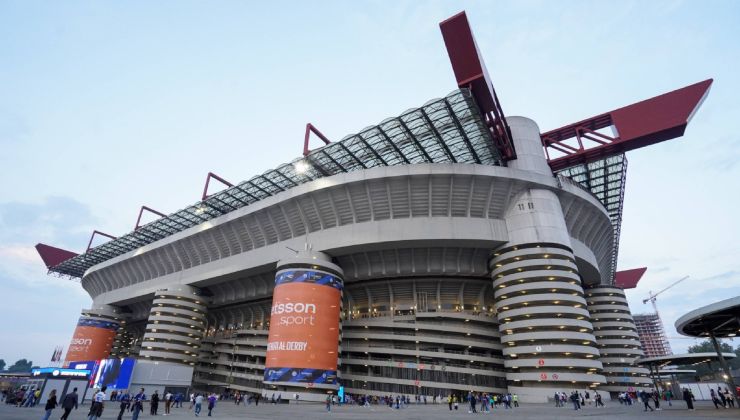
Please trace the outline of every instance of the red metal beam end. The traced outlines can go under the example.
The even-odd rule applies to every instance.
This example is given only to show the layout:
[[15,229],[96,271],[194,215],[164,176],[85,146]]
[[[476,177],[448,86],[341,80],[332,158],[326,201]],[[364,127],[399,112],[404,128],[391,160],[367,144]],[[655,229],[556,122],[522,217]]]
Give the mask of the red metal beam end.
[[307,156],[310,152],[309,145],[310,134],[313,132],[317,136],[327,145],[332,142],[322,133],[314,126],[310,123],[307,123],[304,138],[303,157]]
[[496,147],[504,160],[511,160],[516,158],[510,130],[484,62],[476,43],[466,15],[464,11],[451,17],[440,23],[440,27],[451,64],[459,88],[469,88],[489,127]]
[[645,266],[641,268],[631,269],[619,271],[615,273],[615,285],[623,289],[631,289],[635,288],[643,276],[647,269]]
[[134,230],[138,230],[140,228],[140,224],[143,213],[145,210],[149,212],[157,215],[161,217],[166,217],[166,215],[151,208],[147,206],[141,206],[141,207]]
[[[233,184],[227,181],[221,177],[209,171],[206,181],[202,196],[200,201],[205,201],[208,197],[208,191],[209,185],[211,178],[215,179],[228,187],[233,187]],[[159,214],[163,217],[166,215]]]
[[40,243],[34,246],[48,270],[60,264],[65,261],[78,256],[78,254],[70,251]]
[[[587,163],[682,136],[690,120],[699,109],[709,92],[714,79],[710,79],[673,91],[569,125],[541,134],[542,143],[548,157],[549,164],[554,172],[576,165]],[[616,135],[612,138],[594,131],[612,126]],[[577,137],[579,147],[574,147],[564,142]],[[564,155],[550,158],[550,150],[559,152]],[[583,144],[583,139],[591,140],[590,144]]]
[[88,245],[86,249],[86,253],[89,252],[92,247],[92,243],[95,236],[97,235],[106,237],[114,240],[118,238],[117,237],[95,230],[94,230],[89,241]]

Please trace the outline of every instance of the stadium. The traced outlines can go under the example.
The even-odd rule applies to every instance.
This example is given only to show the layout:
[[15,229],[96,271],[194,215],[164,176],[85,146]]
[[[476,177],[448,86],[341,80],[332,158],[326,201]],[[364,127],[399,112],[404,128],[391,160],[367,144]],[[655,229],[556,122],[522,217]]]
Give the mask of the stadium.
[[[160,218],[79,254],[42,244],[36,246],[50,273],[78,279],[94,301],[91,308],[83,310],[64,364],[110,358],[135,358],[138,366],[149,366],[149,384],[213,391],[228,389],[257,393],[299,394],[302,400],[322,400],[327,393],[442,396],[475,392],[518,394],[520,401],[544,402],[557,391],[596,389],[605,394],[649,386],[648,370],[631,363],[644,353],[622,288],[635,286],[635,273],[616,271],[627,164],[625,152],[681,136],[710,89],[711,79],[543,133],[532,119],[504,115],[463,11],[440,24],[457,83],[453,92],[332,143],[312,124],[306,126],[303,156],[236,185],[209,173],[202,201],[167,216],[142,206]],[[223,190],[208,194],[211,179],[226,184]],[[311,151],[312,137],[325,143]]]

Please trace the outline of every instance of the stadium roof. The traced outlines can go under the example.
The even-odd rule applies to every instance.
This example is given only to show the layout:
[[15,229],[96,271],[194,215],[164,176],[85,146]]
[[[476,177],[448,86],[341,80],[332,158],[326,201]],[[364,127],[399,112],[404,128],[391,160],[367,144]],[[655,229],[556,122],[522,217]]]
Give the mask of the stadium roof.
[[71,257],[55,265],[49,264],[54,258],[44,257],[48,253],[58,249],[41,244],[44,248],[37,247],[50,272],[80,279],[88,268],[156,241],[304,183],[340,173],[381,166],[423,163],[461,163],[501,165],[501,158],[493,144],[489,132],[468,89],[459,89],[440,99],[431,100],[420,108],[408,110],[398,117],[386,119],[378,125],[369,127],[356,134],[347,136],[341,140],[312,151],[305,156],[214,194],[197,203],[147,224],[127,234],[90,249],[85,253]]

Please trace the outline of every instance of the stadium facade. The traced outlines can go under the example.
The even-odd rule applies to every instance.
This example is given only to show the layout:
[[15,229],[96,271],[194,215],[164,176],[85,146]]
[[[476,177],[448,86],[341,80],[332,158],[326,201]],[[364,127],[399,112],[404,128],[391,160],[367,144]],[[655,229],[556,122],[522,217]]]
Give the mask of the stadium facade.
[[[332,143],[309,123],[303,157],[204,198],[204,200],[78,255],[42,244],[36,246],[51,272],[77,278],[93,300],[92,308],[83,311],[74,340],[76,358],[133,356],[160,364],[191,367],[193,388],[300,393],[303,400],[318,400],[342,386],[346,393],[444,395],[469,392],[518,393],[521,401],[544,401],[556,391],[593,388],[616,392],[650,385],[646,370],[631,363],[644,354],[622,289],[614,282],[626,167],[625,151],[682,135],[689,118],[708,91],[710,80],[543,134],[533,119],[504,116],[463,13],[441,24],[459,88],[448,95]],[[631,118],[668,102],[689,104],[641,123]],[[328,144],[308,151],[309,134],[315,133]],[[602,134],[610,126],[620,134]]]

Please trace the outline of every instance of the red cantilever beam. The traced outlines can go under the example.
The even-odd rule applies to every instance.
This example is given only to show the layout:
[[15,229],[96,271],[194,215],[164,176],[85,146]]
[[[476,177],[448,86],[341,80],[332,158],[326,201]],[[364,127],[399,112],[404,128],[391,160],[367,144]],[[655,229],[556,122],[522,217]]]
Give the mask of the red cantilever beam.
[[451,64],[459,87],[469,89],[486,121],[491,131],[495,146],[499,151],[504,160],[516,159],[516,155],[511,137],[511,133],[484,62],[476,43],[466,15],[464,11],[451,17],[440,23],[440,27]]
[[[201,201],[205,201],[208,197],[208,191],[209,185],[211,178],[215,179],[228,187],[233,187],[233,184],[227,181],[221,177],[211,172],[208,173]],[[159,214],[163,217],[165,216],[163,215]]]
[[615,273],[615,286],[625,289],[630,289],[635,288],[640,280],[643,276],[647,269],[645,266],[641,268],[631,269],[619,271]]
[[314,126],[310,123],[307,123],[305,133],[304,140],[303,157],[307,156],[310,152],[309,145],[310,133],[312,132],[322,140],[327,145],[332,142],[322,133]]
[[47,268],[50,269],[60,264],[65,261],[78,256],[78,254],[73,252],[40,243],[35,246],[37,251]]
[[143,213],[145,210],[149,212],[157,215],[161,217],[166,217],[166,215],[147,206],[141,206],[141,207],[134,230],[138,230],[140,228],[140,224]]
[[94,237],[97,235],[104,236],[114,240],[117,239],[116,237],[96,230],[94,230],[89,241],[86,251],[86,253],[90,251]]
[[[683,136],[688,123],[708,95],[713,79],[709,79],[704,81],[630,105],[575,123],[542,134],[541,139],[553,171],[558,171],[579,164],[587,163],[664,141]],[[616,137],[609,137],[594,131],[614,126]],[[565,154],[554,158],[549,158],[552,150]],[[577,147],[564,142],[577,138]],[[593,147],[587,148],[582,140],[590,140]]]

